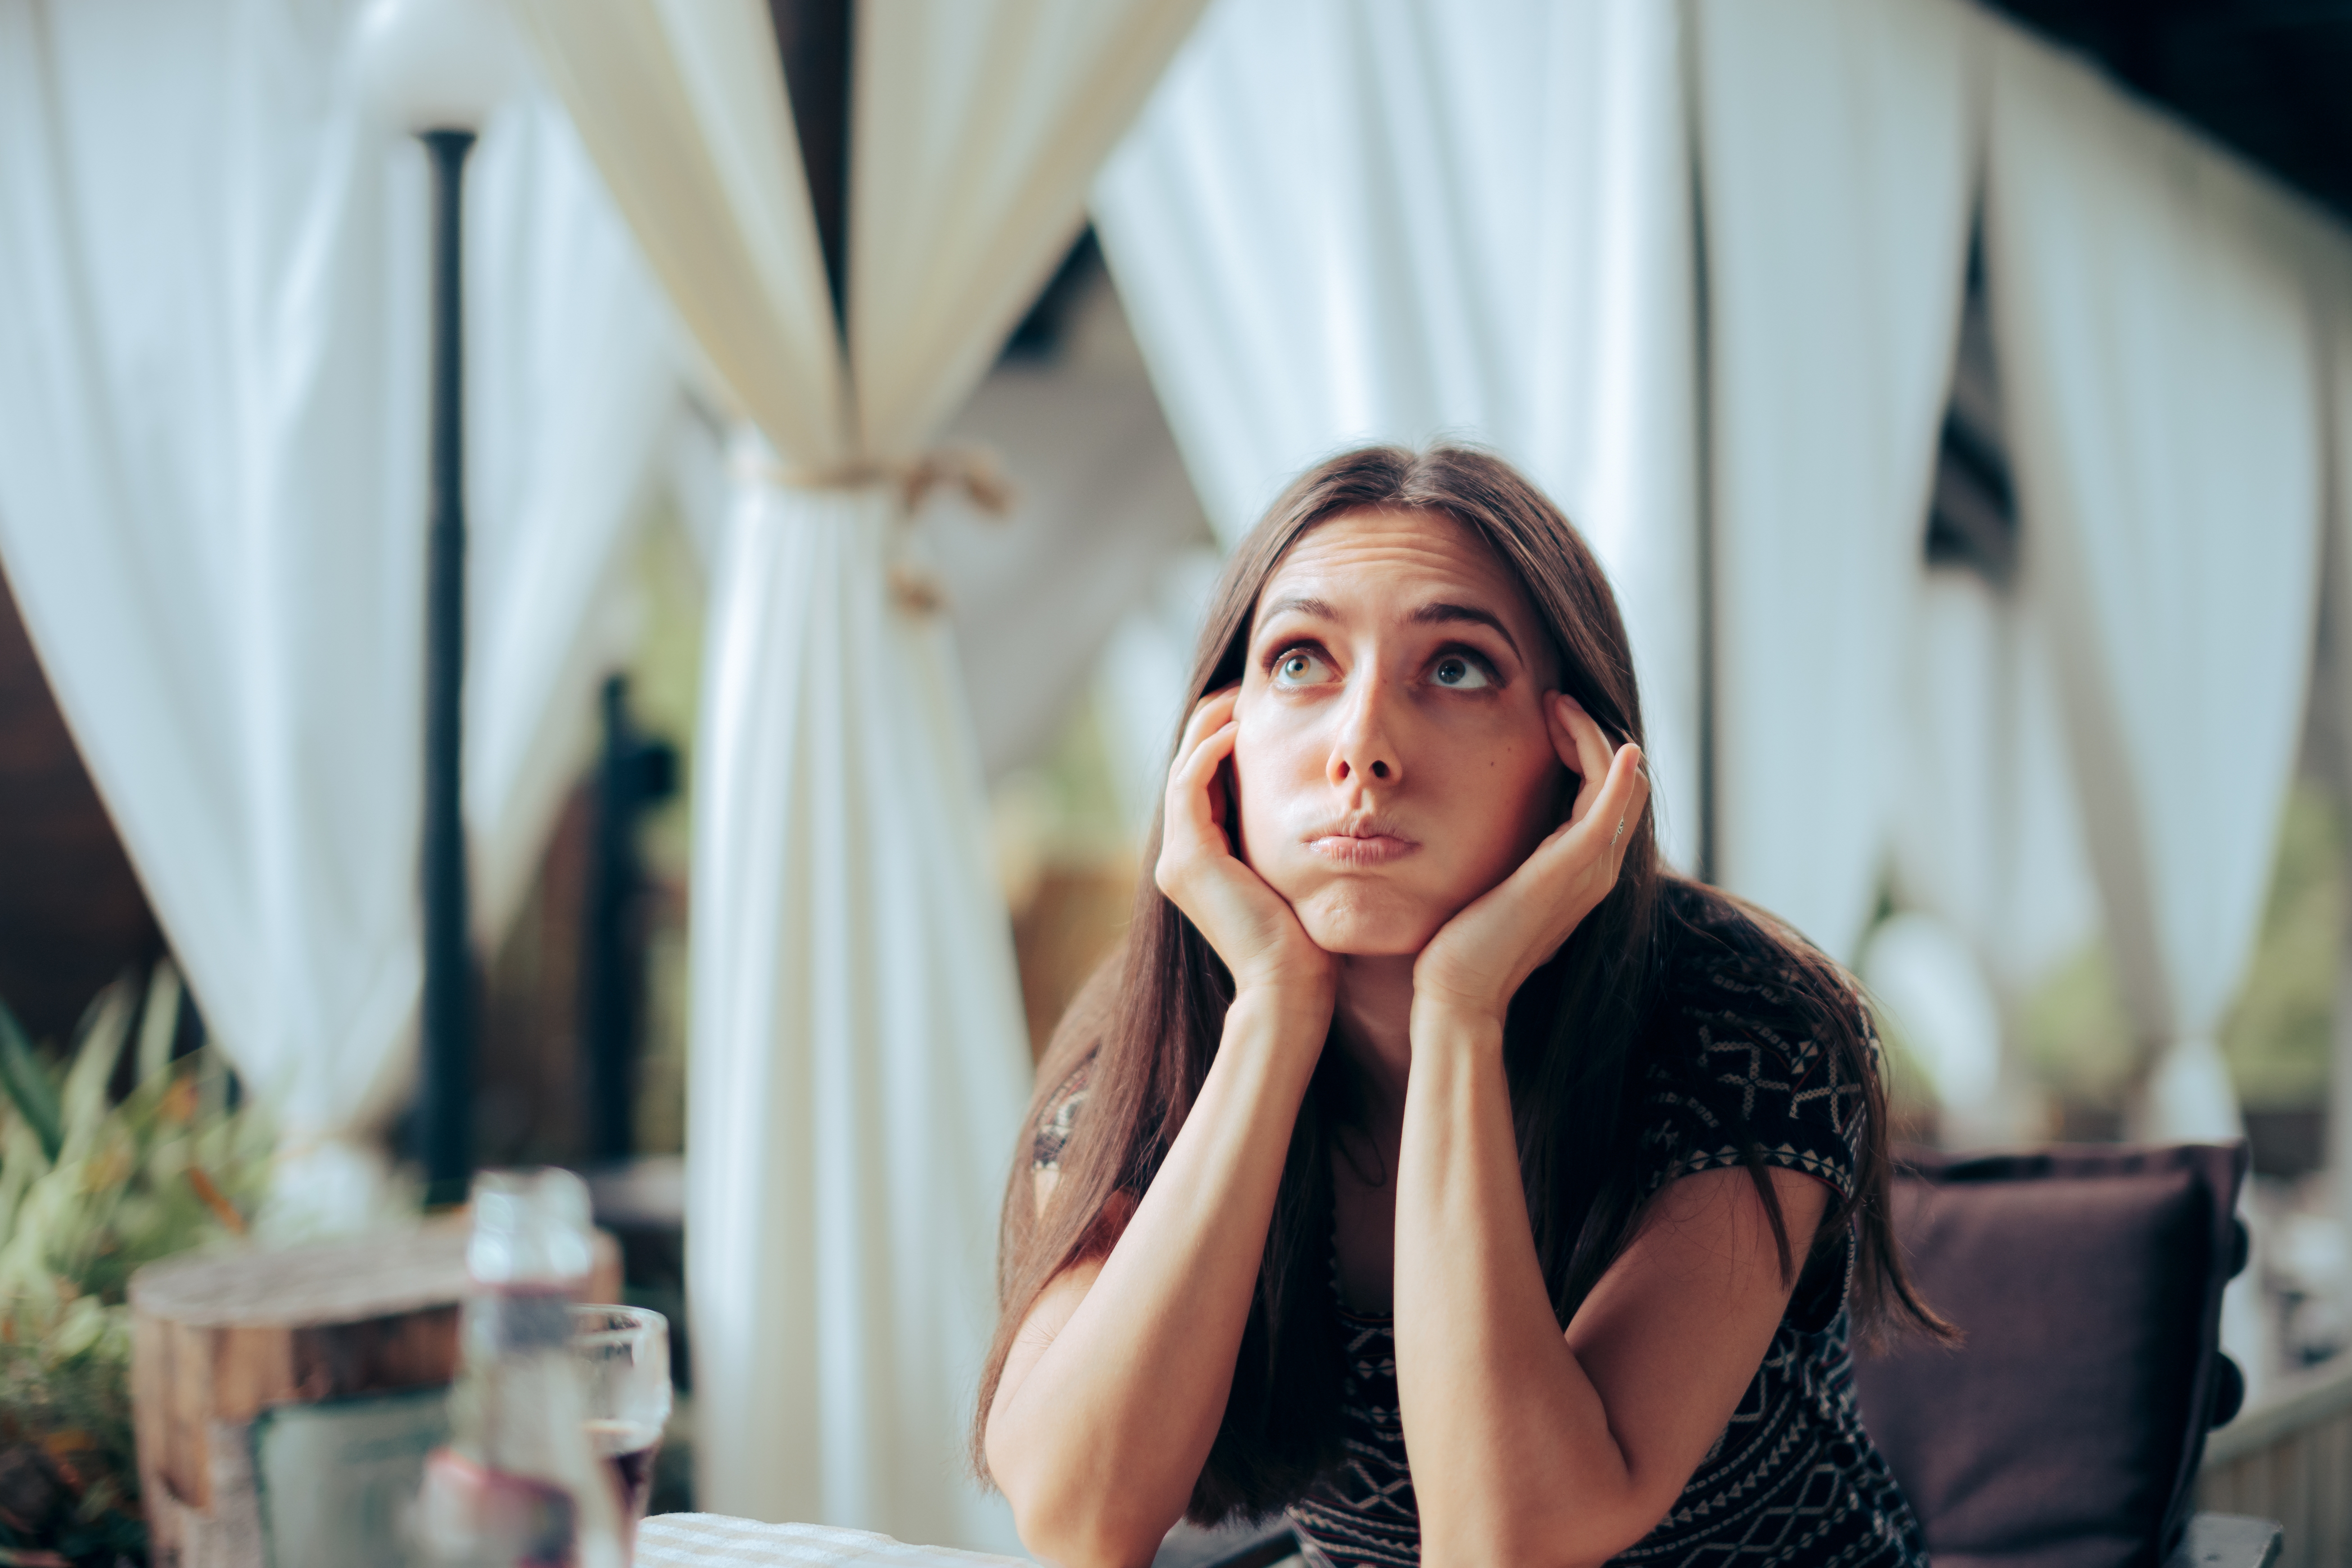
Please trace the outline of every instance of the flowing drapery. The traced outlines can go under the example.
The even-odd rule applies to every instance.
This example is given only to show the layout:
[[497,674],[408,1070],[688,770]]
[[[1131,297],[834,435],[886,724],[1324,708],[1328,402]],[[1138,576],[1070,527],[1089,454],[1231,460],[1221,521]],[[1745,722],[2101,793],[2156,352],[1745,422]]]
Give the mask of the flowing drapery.
[[[291,9],[257,0],[194,0],[163,8],[100,0],[0,3],[0,553],[61,708],[212,1030],[309,1160],[288,1163],[281,1195],[348,1219],[373,1167],[355,1141],[398,1088],[419,982],[416,826],[421,801],[427,209],[422,153],[363,113],[344,47],[353,5]],[[562,708],[588,709],[582,613],[621,536],[670,377],[663,307],[553,107],[522,102],[494,123],[474,160],[471,365],[492,395],[469,410],[474,538],[466,805],[488,926],[513,905],[549,822]]]
[[1686,864],[1697,846],[1697,680],[1688,171],[1675,8],[1638,0],[1488,0],[1459,6],[1405,0],[1217,0],[1094,190],[1097,231],[1196,489],[1223,539],[1237,539],[1297,470],[1348,443],[1465,437],[1489,445],[1523,468],[1582,528],[1612,577],[1629,624],[1644,703],[1664,844]]
[[1972,202],[1980,35],[1972,10],[1957,0],[1704,0],[1697,9],[1698,121],[1706,247],[1714,595],[1717,874],[1725,886],[1769,908],[1839,958],[1852,961],[1878,899],[1895,792],[1905,643],[1916,605],[1929,489],[1959,315]]
[[2154,1057],[2137,1128],[2159,1138],[2235,1137],[2240,1118],[2215,1038],[2254,942],[2302,718],[2316,593],[2319,456],[2310,306],[2303,268],[2310,218],[2259,175],[2036,41],[2004,27],[1995,33],[1984,218],[1987,282],[2022,528],[2024,589],[2048,637],[2123,1001]]
[[475,927],[487,942],[507,928],[524,900],[553,820],[596,740],[596,686],[628,653],[635,623],[611,611],[625,591],[629,542],[679,401],[676,322],[560,105],[542,98],[491,132],[471,173],[468,350],[469,583],[463,807],[475,830]]
[[884,0],[856,8],[845,357],[837,335],[768,12],[757,0],[526,0],[521,7],[550,74],[712,370],[754,427],[738,437],[735,511],[715,557],[695,816],[693,1035],[688,1110],[689,1290],[698,1364],[725,1370],[698,1386],[698,1480],[703,1502],[728,1512],[860,1526],[924,1541],[1009,1545],[1004,1510],[963,1480],[969,1402],[991,1322],[996,1208],[1028,1081],[1024,1027],[1002,900],[988,866],[978,758],[944,621],[922,606],[925,571],[898,483],[964,398],[1081,225],[1085,184],[1193,18],[1195,0]]
[[[1898,785],[1892,817],[1892,881],[1897,903],[1937,919],[1966,945],[1989,1005],[2007,1019],[1990,1070],[1957,1099],[1939,1083],[1946,1114],[1938,1137],[1949,1147],[2027,1142],[2043,1135],[2042,1107],[2016,1047],[2016,1024],[2029,991],[2096,931],[2098,914],[2043,630],[2016,596],[1969,566],[1929,569],[1906,636],[1906,713],[1890,739],[1899,751]],[[1864,979],[1883,989],[1865,959]]]

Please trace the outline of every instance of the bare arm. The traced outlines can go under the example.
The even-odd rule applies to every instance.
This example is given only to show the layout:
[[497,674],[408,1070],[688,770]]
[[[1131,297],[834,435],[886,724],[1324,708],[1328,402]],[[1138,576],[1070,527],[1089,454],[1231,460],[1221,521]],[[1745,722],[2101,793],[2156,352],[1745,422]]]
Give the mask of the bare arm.
[[[1503,1022],[1511,996],[1615,885],[1630,827],[1647,803],[1634,747],[1614,750],[1572,700],[1551,695],[1554,746],[1582,784],[1570,816],[1513,875],[1456,914],[1416,959],[1409,1078],[1397,1179],[1395,1298],[1399,1390],[1427,1563],[1600,1563],[1642,1538],[1665,1514],[1755,1375],[1790,1293],[1762,1200],[1744,1171],[1709,1173],[1674,1182],[1653,1200],[1635,1238],[1560,1332],[1535,1254],[1502,1057]],[[1773,1177],[1796,1257],[1801,1257],[1826,1207],[1828,1189],[1802,1175]]]
[[1046,1289],[1024,1319],[988,1414],[983,1440],[991,1474],[1012,1503],[1022,1540],[1041,1557],[1068,1564],[1146,1564],[1189,1500],[1221,1423],[1295,1121],[1330,1023],[1333,984],[1330,959],[1309,942],[1286,905],[1228,850],[1215,772],[1233,746],[1232,692],[1210,697],[1193,713],[1170,779],[1158,883],[1223,955],[1237,986],[1215,1058],[1169,1153],[1107,1259],[1068,1269]]
[[1108,1259],[1066,1272],[1038,1301],[1007,1362],[984,1436],[992,1473],[1013,1504],[1023,1538],[1036,1552],[1065,1563],[1145,1563],[1182,1511],[1207,1458],[1223,1412],[1294,1120],[1310,1076],[1324,1025],[1287,1018],[1245,999],[1229,1014],[1221,1048],[1198,1100],[1157,1176]]
[[[1639,1540],[1663,1518],[1731,1415],[1767,1351],[1790,1294],[1762,1201],[1745,1171],[1716,1171],[1674,1182],[1650,1205],[1635,1239],[1560,1332],[1538,1262],[1524,1200],[1498,1032],[1431,1018],[1427,1041],[1417,1019],[1398,1186],[1395,1310],[1400,1399],[1421,1517],[1423,1563],[1600,1563]],[[1807,1176],[1773,1173],[1796,1257],[1801,1258],[1826,1205],[1829,1189]]]

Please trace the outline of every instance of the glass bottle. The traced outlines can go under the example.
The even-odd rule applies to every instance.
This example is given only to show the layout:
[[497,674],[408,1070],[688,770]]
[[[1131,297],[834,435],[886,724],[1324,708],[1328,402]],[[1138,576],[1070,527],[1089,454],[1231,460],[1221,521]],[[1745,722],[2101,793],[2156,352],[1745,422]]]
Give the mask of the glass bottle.
[[572,1306],[585,1295],[593,1251],[587,1187],[568,1171],[484,1173],[474,1182],[467,1264],[472,1288],[461,1312],[459,1375],[451,1398],[451,1441],[428,1457],[416,1522],[424,1562],[436,1568],[625,1568],[614,1498],[585,1429],[583,1391],[571,1350]]

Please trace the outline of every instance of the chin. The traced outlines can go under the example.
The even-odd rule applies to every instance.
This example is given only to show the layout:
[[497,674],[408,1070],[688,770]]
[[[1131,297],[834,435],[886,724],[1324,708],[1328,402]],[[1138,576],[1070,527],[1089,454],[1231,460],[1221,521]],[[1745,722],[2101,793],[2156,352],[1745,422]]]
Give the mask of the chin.
[[1424,901],[1386,889],[1343,885],[1321,888],[1292,902],[1307,938],[1328,953],[1352,957],[1406,957],[1417,955],[1443,923],[1443,917]]

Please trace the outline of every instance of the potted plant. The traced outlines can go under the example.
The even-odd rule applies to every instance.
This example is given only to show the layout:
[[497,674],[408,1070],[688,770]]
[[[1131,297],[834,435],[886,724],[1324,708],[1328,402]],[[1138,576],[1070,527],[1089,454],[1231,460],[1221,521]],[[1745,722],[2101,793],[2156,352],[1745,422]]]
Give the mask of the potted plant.
[[108,1568],[147,1561],[131,1415],[128,1279],[142,1264],[241,1236],[265,1180],[271,1139],[257,1109],[239,1103],[233,1075],[210,1048],[173,1057],[180,985],[166,961],[145,985],[127,977],[99,996],[63,1052],[40,1051],[0,1004],[0,1568]]

